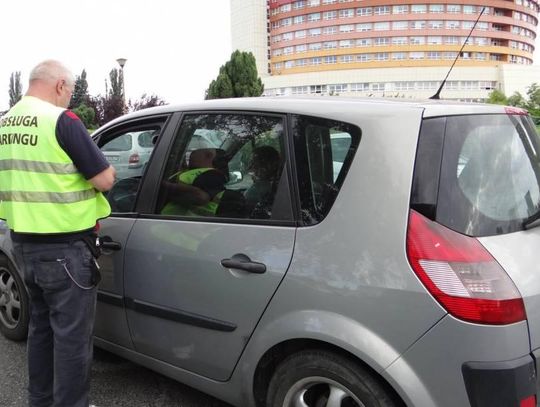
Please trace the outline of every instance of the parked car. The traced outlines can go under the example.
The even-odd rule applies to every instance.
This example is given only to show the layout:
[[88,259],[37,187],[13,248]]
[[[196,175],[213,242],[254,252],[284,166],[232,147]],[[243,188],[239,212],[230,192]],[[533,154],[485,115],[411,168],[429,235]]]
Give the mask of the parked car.
[[[258,98],[207,101],[188,105],[158,107],[126,115],[100,128],[94,135],[97,145],[106,153],[127,134],[157,133],[145,173],[120,179],[108,194],[114,213],[101,223],[100,235],[113,241],[99,259],[102,275],[98,296],[95,344],[240,407],[354,406],[377,407],[535,406],[539,388],[536,371],[540,355],[540,275],[538,255],[540,244],[540,139],[529,116],[520,109],[491,105],[320,97],[316,99]],[[7,226],[0,237],[0,330],[11,339],[24,339],[28,315],[28,300],[12,251]],[[212,201],[194,204],[184,195],[175,195],[174,185],[185,173],[213,174],[212,183],[192,182],[210,193]],[[190,141],[210,131],[220,135],[219,142],[194,148]],[[251,156],[263,146],[269,161],[254,172]],[[201,157],[212,160],[196,164]]]
[[121,135],[102,149],[105,156],[109,163],[115,167],[119,179],[137,176],[141,175],[147,163],[154,146],[153,143],[154,131],[137,131]]

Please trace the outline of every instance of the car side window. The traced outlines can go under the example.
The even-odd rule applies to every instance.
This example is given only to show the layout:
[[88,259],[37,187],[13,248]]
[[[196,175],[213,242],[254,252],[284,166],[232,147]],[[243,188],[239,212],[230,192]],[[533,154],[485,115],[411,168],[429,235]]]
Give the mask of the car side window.
[[116,179],[112,189],[105,194],[111,206],[112,212],[134,212],[137,193],[140,185],[141,179],[146,169],[154,148],[154,143],[160,131],[160,127],[156,125],[146,125],[143,127],[131,127],[127,130],[106,134],[100,138],[100,148],[107,160],[116,169]]
[[161,183],[156,214],[174,217],[210,217],[252,219],[276,219],[277,215],[272,212],[285,162],[283,116],[245,114],[187,114],[184,118],[174,141],[166,164],[164,176]]
[[348,168],[360,141],[361,131],[357,126],[342,122],[306,116],[293,116],[292,126],[295,149],[296,162],[303,165],[297,165],[298,183],[300,191],[302,221],[307,225],[312,225],[321,222],[329,211],[340,189],[347,172]]

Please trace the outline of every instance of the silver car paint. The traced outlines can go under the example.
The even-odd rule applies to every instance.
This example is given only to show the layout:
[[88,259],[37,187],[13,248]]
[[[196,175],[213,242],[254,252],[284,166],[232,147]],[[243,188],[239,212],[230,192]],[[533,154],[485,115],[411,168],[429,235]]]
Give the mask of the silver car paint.
[[[289,270],[252,335],[237,339],[235,343],[237,354],[242,338],[247,344],[237,365],[228,381],[221,382],[212,378],[209,369],[216,352],[210,352],[207,361],[188,353],[187,364],[175,366],[162,359],[170,356],[167,351],[146,356],[130,349],[130,342],[112,343],[113,337],[97,338],[96,344],[239,406],[253,407],[253,375],[260,359],[271,347],[285,340],[311,338],[338,346],[365,362],[382,375],[411,406],[445,407],[468,404],[462,381],[461,364],[473,360],[510,360],[529,354],[530,348],[526,322],[500,327],[488,327],[465,323],[448,316],[418,281],[408,264],[405,252],[405,237],[412,172],[421,117],[472,113],[503,113],[503,108],[496,106],[474,106],[440,102],[365,101],[331,98],[330,102],[324,98],[297,100],[263,98],[217,101],[181,106],[166,106],[131,114],[130,118],[189,109],[198,110],[222,109],[300,113],[357,123],[363,131],[361,143],[345,183],[328,217],[318,226],[297,229],[295,251]],[[525,297],[529,318],[539,316],[538,285],[534,280],[529,289],[527,279],[534,264],[533,248],[538,246],[538,229],[525,232],[531,237],[524,259],[512,258],[524,245],[511,235],[481,239],[483,243],[510,274]],[[134,269],[139,278],[126,286],[126,293],[148,296],[153,301],[172,301],[170,305],[182,307],[182,298],[165,298],[156,293],[147,293],[151,287],[141,273],[153,273],[160,261],[156,240],[148,238],[149,221],[138,220],[127,243],[125,281]],[[257,258],[276,262],[266,293],[277,286],[287,267],[287,256],[291,254],[294,237],[287,228],[276,260],[271,258],[265,247],[256,248]],[[233,284],[225,289],[232,294],[251,293],[233,288],[246,276],[223,277],[231,272],[224,270],[220,280]],[[197,303],[196,292],[187,293],[200,312],[228,312],[218,309],[218,304]],[[161,336],[161,324],[157,324],[147,333],[163,345],[170,345]],[[240,323],[245,334],[252,319],[235,308],[242,316]],[[119,289],[119,276],[108,276],[113,292]],[[211,276],[213,269],[197,267],[188,258],[188,264]],[[222,346],[218,336],[202,345]],[[216,377],[225,377],[231,366],[217,372]],[[214,233],[222,233],[220,224],[211,224]],[[537,328],[533,323],[531,331],[538,344]],[[122,117],[105,126],[103,130],[126,119]],[[168,272],[179,269],[167,260]],[[1,248],[9,253],[9,244],[4,241]],[[169,245],[169,253],[174,259],[173,245]],[[211,244],[213,250],[222,250],[219,245]],[[208,332],[199,331],[198,341]],[[224,233],[231,241],[237,235]],[[178,325],[179,332],[185,330],[187,325]],[[143,343],[146,339],[139,335],[136,339]],[[260,276],[248,276],[252,282]],[[228,250],[217,255],[233,254]],[[260,303],[257,312],[264,312]]]
[[524,300],[527,316],[528,325],[532,350],[540,348],[540,265],[539,261],[540,235],[540,228],[534,228],[529,230],[497,236],[486,237],[479,239],[480,241],[496,259],[514,282]]

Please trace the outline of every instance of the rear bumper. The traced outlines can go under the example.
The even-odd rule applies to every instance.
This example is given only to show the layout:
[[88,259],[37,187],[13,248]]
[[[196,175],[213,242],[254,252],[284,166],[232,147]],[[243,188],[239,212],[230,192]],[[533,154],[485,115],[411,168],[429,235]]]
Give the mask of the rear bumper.
[[534,399],[538,391],[537,366],[540,361],[540,348],[531,356],[527,356],[516,360],[500,362],[468,362],[461,367],[471,407],[493,407],[497,406],[512,407],[535,407]]

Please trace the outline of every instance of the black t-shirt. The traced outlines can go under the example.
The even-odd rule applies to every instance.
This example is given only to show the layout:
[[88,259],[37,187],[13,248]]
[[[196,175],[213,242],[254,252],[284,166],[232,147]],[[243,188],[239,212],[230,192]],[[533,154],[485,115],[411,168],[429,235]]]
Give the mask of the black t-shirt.
[[[81,174],[88,180],[99,174],[104,170],[110,166],[102,152],[93,141],[85,127],[76,114],[66,109],[60,116],[57,122],[56,131],[56,137],[59,144],[68,155]],[[18,233],[11,231],[11,236],[14,241],[25,242],[45,243],[60,242],[77,239],[92,233],[93,229],[73,233],[51,234],[38,234]]]

